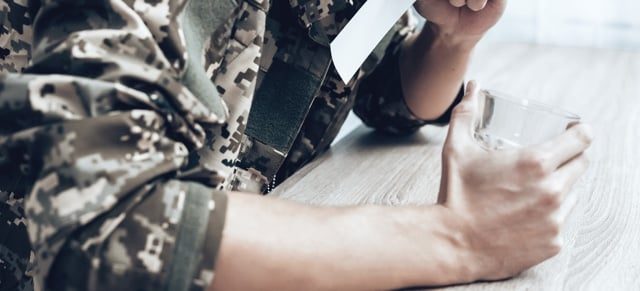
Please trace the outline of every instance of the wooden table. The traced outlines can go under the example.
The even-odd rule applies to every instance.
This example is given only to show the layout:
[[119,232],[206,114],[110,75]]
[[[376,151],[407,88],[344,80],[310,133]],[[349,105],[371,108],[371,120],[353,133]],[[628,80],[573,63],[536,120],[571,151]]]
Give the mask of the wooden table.
[[[567,223],[564,233],[566,245],[561,254],[513,279],[495,283],[479,283],[453,288],[464,290],[604,290],[640,290],[640,53],[618,51],[503,44],[479,47],[468,77],[479,80],[483,87],[497,89],[571,109],[592,125],[596,133],[596,140],[590,152],[591,168],[574,189],[580,197],[580,202]],[[284,198],[317,205],[338,205],[379,204],[386,205],[431,204],[435,202],[439,181],[441,147],[446,129],[427,127],[420,133],[406,138],[384,138],[361,126],[337,144],[329,151],[276,189],[273,194]]]

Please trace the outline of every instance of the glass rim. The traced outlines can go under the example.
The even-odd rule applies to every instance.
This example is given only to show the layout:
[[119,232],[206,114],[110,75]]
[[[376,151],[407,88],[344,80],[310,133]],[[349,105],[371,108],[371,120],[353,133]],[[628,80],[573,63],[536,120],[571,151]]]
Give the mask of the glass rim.
[[489,97],[505,101],[520,107],[525,108],[529,110],[548,113],[565,118],[571,120],[578,121],[582,120],[580,116],[567,110],[551,106],[551,105],[542,102],[529,99],[516,97],[510,94],[505,93],[501,91],[490,89],[484,89],[480,92],[488,97]]

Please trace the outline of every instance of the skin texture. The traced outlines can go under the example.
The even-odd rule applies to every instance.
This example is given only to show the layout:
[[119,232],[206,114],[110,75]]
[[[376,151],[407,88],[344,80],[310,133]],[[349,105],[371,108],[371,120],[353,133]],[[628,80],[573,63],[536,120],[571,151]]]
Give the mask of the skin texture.
[[436,119],[444,113],[451,103],[460,89],[473,49],[477,43],[488,30],[495,25],[502,15],[506,6],[506,0],[477,1],[473,0],[466,1],[426,0],[419,0],[415,5],[418,12],[428,20],[424,30],[411,36],[405,44],[401,55],[400,64],[405,100],[411,111],[417,116],[423,119],[430,120]]
[[441,33],[461,39],[473,39],[478,40],[492,27],[496,24],[502,15],[506,7],[507,0],[469,0],[465,1],[459,0],[418,0],[415,5],[418,12],[436,26]]
[[561,136],[542,145],[529,148],[499,151],[487,151],[479,147],[472,137],[477,104],[478,87],[474,81],[468,85],[466,98],[456,108],[443,153],[443,171],[439,202],[461,219],[469,227],[464,232],[469,235],[469,244],[477,269],[474,273],[481,279],[490,280],[508,278],[557,254],[562,246],[559,230],[576,202],[575,196],[567,196],[571,188],[589,166],[584,151],[590,146],[592,139],[591,129],[587,125],[579,124],[570,128]]
[[453,235],[455,226],[447,224],[456,222],[445,218],[444,208],[436,206],[397,209],[373,206],[346,208],[316,208],[253,195],[238,194],[230,196],[227,222],[216,268],[216,276],[212,290],[299,290],[303,287],[307,290],[372,290],[393,289],[416,284],[440,285],[456,282],[464,271],[459,270],[458,261],[468,261],[467,253],[458,250],[460,244]]
[[[391,289],[409,286],[432,286],[508,278],[558,253],[561,247],[559,229],[576,201],[566,194],[588,165],[583,153],[591,141],[589,127],[582,125],[573,127],[555,140],[536,148],[489,153],[478,147],[471,138],[478,91],[476,83],[470,83],[464,100],[454,111],[449,134],[443,153],[443,173],[438,205],[419,207],[389,208],[381,207],[317,208],[261,197],[239,194],[230,196],[227,221],[216,269],[216,279],[210,290],[295,290],[302,286],[311,290],[354,290]],[[423,0],[416,3],[417,10],[430,20],[426,29],[409,38],[403,49],[400,64],[406,102],[415,115],[424,119],[435,119],[444,112],[458,92],[473,48],[485,32],[497,22],[505,8],[505,1],[471,0],[467,1]]]
[[[295,290],[302,286],[311,290],[361,290],[443,285],[508,278],[557,254],[562,246],[559,234],[562,224],[575,203],[575,198],[566,196],[571,187],[589,165],[583,153],[591,143],[590,129],[584,125],[576,125],[556,139],[538,147],[489,153],[476,146],[471,136],[477,105],[478,85],[470,83],[463,101],[454,111],[449,134],[443,152],[443,172],[438,205],[419,207],[389,208],[379,207],[317,208],[266,198],[241,194],[230,196],[227,223],[222,241],[215,280],[210,290]],[[435,119],[444,112],[458,91],[473,48],[485,32],[497,22],[505,9],[505,1],[471,0],[467,1],[423,0],[416,3],[417,10],[431,21],[423,31],[408,39],[403,49],[400,64],[406,102],[415,115],[425,119]]]
[[[123,288],[161,289],[166,274],[185,266],[171,263],[182,211],[181,198],[192,194],[192,186],[222,188],[233,167],[223,161],[235,161],[239,154],[243,132],[257,77],[261,49],[264,27],[267,1],[236,1],[240,6],[230,17],[248,25],[211,25],[200,32],[216,41],[228,37],[243,44],[219,50],[214,43],[207,52],[193,53],[185,41],[193,30],[180,31],[177,14],[185,1],[89,1],[43,0],[32,31],[25,16],[24,1],[4,1],[2,7],[12,9],[8,15],[10,29],[24,35],[10,41],[12,49],[22,54],[31,31],[35,36],[29,75],[1,75],[0,91],[9,142],[3,141],[4,164],[12,174],[3,181],[20,189],[20,197],[1,195],[15,206],[24,199],[24,209],[10,208],[11,213],[27,213],[20,229],[26,242],[24,265],[8,272],[15,274],[26,267],[42,287],[45,277],[50,289],[93,289],[118,290]],[[348,208],[317,208],[233,193],[215,286],[227,290],[266,289],[299,289],[303,286],[316,289],[388,289],[410,285],[439,285],[505,276],[543,259],[559,246],[552,243],[563,215],[563,187],[571,184],[575,171],[556,169],[569,175],[552,174],[545,162],[554,158],[540,155],[541,150],[488,157],[479,152],[465,158],[447,146],[441,205],[405,208],[362,207]],[[408,94],[424,110],[452,103],[477,33],[464,33],[468,27],[460,24],[464,17],[451,23],[434,19],[416,41],[406,43],[404,54],[418,66],[403,72]],[[191,284],[196,290],[213,275],[213,259],[221,227],[212,223],[207,231],[204,250],[192,250],[203,255]],[[374,105],[365,108],[372,119],[395,116],[398,111],[376,110],[375,106],[402,108],[387,96],[367,94]],[[214,113],[198,96],[213,96],[206,91],[222,94],[230,110],[227,118]],[[224,210],[223,193],[216,192],[198,204],[206,206],[216,224]],[[209,68],[199,74],[209,88],[189,87],[180,81],[187,68]],[[351,91],[327,75],[324,94],[335,100]],[[468,109],[457,110],[451,139],[470,127],[460,125]],[[289,47],[286,51],[297,52],[299,62],[315,61],[308,52]],[[322,130],[328,126],[314,120],[337,120],[328,115],[310,115],[309,119]],[[401,112],[390,127],[414,121]],[[320,31],[313,25],[317,37],[343,19],[340,15]],[[519,253],[522,245],[535,251],[524,260]],[[190,6],[188,20],[206,9]],[[538,205],[536,198],[545,203],[536,216],[530,205]],[[550,151],[570,148],[562,139]],[[39,262],[34,270],[28,265],[30,256]],[[515,221],[520,228],[510,228],[506,222]],[[478,176],[482,167],[492,176]],[[426,91],[414,84],[430,83]],[[496,181],[494,176],[505,176],[509,181]],[[505,263],[493,259],[505,253]],[[404,41],[404,31],[393,38]],[[10,177],[28,178],[18,183]],[[34,246],[31,253],[27,230]],[[0,37],[7,42],[6,28]],[[194,168],[184,166],[195,159]],[[435,6],[421,13],[437,11]],[[465,145],[459,140],[450,144]]]
[[576,125],[554,140],[541,146],[508,151],[487,152],[474,143],[471,137],[478,94],[477,84],[469,83],[467,95],[455,111],[443,154],[444,162],[439,204],[430,206],[393,208],[372,206],[344,208],[325,208],[306,206],[259,196],[240,194],[230,196],[227,221],[212,290],[299,290],[301,285],[307,290],[369,290],[394,289],[411,286],[435,286],[509,278],[558,253],[561,247],[559,236],[561,226],[576,201],[567,196],[571,187],[585,170],[588,164],[583,154],[591,142],[590,128],[585,125]]

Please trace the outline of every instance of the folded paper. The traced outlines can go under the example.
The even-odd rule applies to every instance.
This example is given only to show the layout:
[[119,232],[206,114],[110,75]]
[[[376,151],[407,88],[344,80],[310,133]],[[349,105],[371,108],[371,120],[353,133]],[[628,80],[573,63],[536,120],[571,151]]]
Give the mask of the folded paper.
[[411,6],[417,0],[368,0],[350,21],[343,29],[331,44],[331,51],[334,64],[340,76],[346,84],[350,81],[377,45],[383,39],[386,34],[400,18]]

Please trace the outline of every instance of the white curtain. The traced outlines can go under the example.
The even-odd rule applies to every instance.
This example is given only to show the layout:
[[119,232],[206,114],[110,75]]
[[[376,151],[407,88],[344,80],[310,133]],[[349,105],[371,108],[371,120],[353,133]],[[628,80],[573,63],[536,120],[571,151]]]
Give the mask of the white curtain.
[[505,14],[502,20],[492,31],[487,38],[492,41],[525,42],[560,45],[633,49],[640,49],[640,0],[510,0]]

